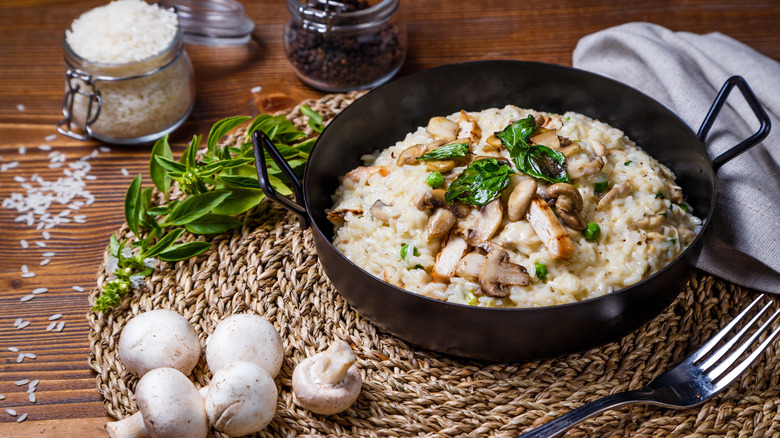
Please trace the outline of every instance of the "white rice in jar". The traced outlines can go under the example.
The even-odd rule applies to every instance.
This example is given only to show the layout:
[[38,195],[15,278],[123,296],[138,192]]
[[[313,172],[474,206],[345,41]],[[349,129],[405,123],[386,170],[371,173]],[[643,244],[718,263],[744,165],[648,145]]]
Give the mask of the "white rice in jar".
[[[178,127],[190,113],[194,100],[194,81],[191,64],[182,47],[178,18],[174,12],[139,0],[118,0],[85,12],[72,23],[65,36],[65,55],[69,66],[93,75],[95,89],[99,91],[102,101],[100,112],[91,127],[96,138],[119,143],[133,143],[137,140],[150,141]],[[82,123],[87,120],[89,99],[81,94],[76,94],[73,110],[74,119]],[[74,79],[82,90],[91,91],[92,87],[79,79]]]
[[[363,158],[365,166],[347,173],[333,197],[334,203],[328,214],[335,226],[334,244],[348,259],[378,278],[403,289],[442,300],[469,305],[499,307],[537,307],[564,304],[601,296],[634,284],[665,266],[688,246],[701,228],[701,220],[691,213],[670,170],[643,151],[620,130],[575,112],[558,115],[510,106],[453,114],[416,130],[394,145]],[[568,182],[545,181],[522,172],[496,134],[531,115],[536,123],[527,145],[546,145],[564,157]],[[488,157],[514,171],[507,185],[486,206],[464,205],[465,201],[431,203],[432,193],[451,191],[470,166]],[[458,143],[469,145],[467,155],[452,162],[416,160],[420,154]],[[522,192],[521,187],[532,187],[526,209],[521,214],[513,192]],[[433,170],[441,170],[443,185],[435,191],[428,182]],[[443,229],[435,229],[441,217],[449,218]],[[508,270],[497,277],[496,265]]]

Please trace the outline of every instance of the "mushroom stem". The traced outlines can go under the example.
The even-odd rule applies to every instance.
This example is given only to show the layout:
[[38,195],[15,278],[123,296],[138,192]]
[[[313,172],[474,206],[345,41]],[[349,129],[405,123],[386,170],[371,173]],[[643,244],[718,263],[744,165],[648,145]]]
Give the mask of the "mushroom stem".
[[331,385],[336,385],[344,380],[350,367],[355,363],[356,358],[349,345],[344,341],[337,341],[331,345],[321,357],[312,365],[312,374],[320,383]]
[[136,413],[128,417],[118,421],[106,423],[106,429],[110,438],[149,438],[150,436],[145,426],[141,412],[136,412]]

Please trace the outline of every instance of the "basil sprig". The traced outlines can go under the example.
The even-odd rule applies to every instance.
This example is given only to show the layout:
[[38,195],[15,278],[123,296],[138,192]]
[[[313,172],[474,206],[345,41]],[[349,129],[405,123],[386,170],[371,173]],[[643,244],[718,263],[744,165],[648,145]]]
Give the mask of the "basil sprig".
[[419,161],[435,161],[450,160],[465,157],[469,151],[468,143],[449,143],[433,150],[417,158]]
[[551,183],[566,182],[570,181],[567,173],[565,156],[561,153],[546,146],[540,145],[529,145],[528,141],[536,126],[533,116],[529,115],[527,118],[516,121],[499,132],[495,134],[502,142],[509,152],[512,159],[518,170],[537,178],[542,179]]
[[494,158],[488,158],[475,161],[464,170],[450,185],[445,195],[445,200],[448,204],[458,200],[471,205],[484,205],[497,198],[508,185],[510,180],[510,175],[514,173],[510,166]]
[[[130,288],[138,287],[144,278],[152,274],[159,260],[172,262],[191,258],[211,248],[212,244],[204,240],[179,241],[186,229],[191,235],[206,235],[226,232],[242,225],[234,216],[244,212],[259,204],[265,197],[257,181],[251,137],[255,131],[261,130],[269,137],[296,174],[300,176],[316,138],[308,138],[285,117],[263,114],[254,119],[249,125],[241,146],[219,146],[218,141],[239,126],[249,121],[250,117],[243,116],[227,118],[214,124],[206,140],[206,148],[201,152],[202,136],[195,136],[181,155],[178,161],[174,160],[167,135],[156,142],[152,150],[149,165],[149,174],[154,187],[143,187],[141,175],[136,176],[126,191],[124,206],[125,217],[128,227],[137,239],[130,244],[112,235],[108,251],[116,265],[111,272],[113,278],[105,284],[92,310],[105,312],[121,303],[122,298]],[[278,165],[267,154],[266,161],[271,184],[282,195],[292,194]],[[322,117],[309,107],[301,106],[301,112],[308,117],[308,123],[314,133],[323,131]],[[174,184],[185,195],[176,200],[170,200],[169,193]],[[155,205],[152,191],[155,186],[164,196],[164,201]]]

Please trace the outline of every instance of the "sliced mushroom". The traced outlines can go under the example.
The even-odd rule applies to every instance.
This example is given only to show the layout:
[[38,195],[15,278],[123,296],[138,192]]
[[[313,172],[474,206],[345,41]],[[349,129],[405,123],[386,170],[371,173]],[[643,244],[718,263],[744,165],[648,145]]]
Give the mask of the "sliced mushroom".
[[604,165],[603,159],[596,157],[595,158],[581,159],[573,159],[568,161],[567,166],[567,172],[570,178],[575,179],[591,175],[600,172]]
[[615,186],[606,193],[597,204],[597,210],[601,210],[607,207],[616,199],[626,195],[630,190],[630,185],[627,183],[622,183]]
[[460,128],[458,123],[452,121],[445,117],[434,117],[430,119],[425,131],[433,137],[444,140],[451,141],[456,139]]
[[533,228],[554,259],[569,259],[574,253],[575,248],[568,234],[550,207],[543,199],[537,197],[532,200],[527,214],[527,218]]
[[546,117],[544,122],[541,126],[546,129],[555,130],[559,129],[563,127],[563,121],[560,115],[554,114],[554,115]]
[[475,118],[467,113],[463,110],[460,111],[459,121],[467,123],[470,127],[468,136],[469,144],[473,144],[477,143],[480,139],[482,134],[481,129],[477,122]]
[[425,154],[427,149],[426,145],[419,144],[410,147],[401,152],[397,160],[397,164],[399,167],[405,165],[416,165],[421,162],[416,158]]
[[575,143],[565,146],[566,147],[561,147],[559,151],[567,158],[572,156],[580,152],[582,152],[582,149],[580,145],[576,143]]
[[678,203],[683,201],[682,193],[679,186],[675,185],[671,181],[667,181],[665,185],[669,193],[669,199],[671,202]]
[[445,208],[438,208],[431,216],[428,221],[426,227],[426,235],[428,240],[431,240],[441,238],[447,235],[451,229],[455,226],[457,219],[456,214]]
[[435,208],[444,207],[446,204],[445,198],[446,190],[442,189],[433,189],[433,190],[426,192],[417,199],[416,205],[419,210],[426,210],[430,208]]
[[579,210],[576,207],[575,202],[572,198],[562,195],[557,198],[555,205],[557,212],[562,222],[575,230],[582,230],[586,229],[587,225],[581,215]]
[[344,222],[345,218],[348,213],[352,213],[358,217],[364,213],[362,209],[351,209],[343,208],[345,209],[332,210],[327,212],[326,216],[329,221],[335,224],[339,224]]
[[606,155],[606,148],[601,142],[594,140],[590,142],[591,147],[595,155],[599,157],[602,157]]
[[382,221],[386,222],[393,218],[399,217],[401,213],[398,209],[393,209],[391,205],[386,204],[380,200],[376,200],[370,209],[371,215],[375,218]]
[[496,249],[488,254],[484,259],[480,267],[479,280],[480,285],[484,293],[489,296],[502,298],[509,295],[511,285],[527,286],[530,282],[530,277],[523,266],[508,261],[509,257],[507,252],[503,249]]
[[533,143],[537,145],[543,145],[555,150],[560,150],[561,146],[558,136],[556,131],[543,129],[541,132],[530,138]]
[[532,178],[528,178],[517,184],[510,195],[507,205],[507,211],[509,220],[513,222],[521,220],[526,214],[532,198],[535,196],[537,188],[537,182]]
[[677,229],[679,239],[682,244],[686,245],[693,241],[696,236],[695,232],[685,228],[679,227]]
[[557,198],[561,196],[565,196],[571,199],[574,203],[574,205],[577,210],[582,210],[584,203],[580,193],[573,185],[566,183],[557,183],[549,186],[546,190],[548,195],[552,197]]
[[659,227],[664,221],[665,217],[660,215],[655,215],[650,217],[645,217],[639,220],[635,221],[629,225],[630,229],[635,231],[640,230],[652,231]]
[[478,252],[472,252],[465,255],[460,261],[457,266],[456,271],[457,276],[472,281],[476,281],[479,277],[482,264],[486,256]]
[[442,173],[446,173],[450,171],[455,168],[457,164],[455,160],[439,160],[435,161],[426,161],[425,163],[428,170],[433,172],[434,171]]
[[446,243],[437,257],[432,273],[433,280],[436,282],[448,282],[455,273],[458,263],[465,253],[468,248],[467,242],[460,236],[454,233],[451,233]]
[[494,200],[478,209],[479,215],[474,228],[467,231],[466,240],[470,245],[475,246],[487,241],[494,235],[501,223],[503,216],[503,207],[500,198]]
[[493,134],[491,134],[486,140],[486,145],[483,147],[484,151],[489,152],[499,151],[503,148],[503,144],[500,139]]

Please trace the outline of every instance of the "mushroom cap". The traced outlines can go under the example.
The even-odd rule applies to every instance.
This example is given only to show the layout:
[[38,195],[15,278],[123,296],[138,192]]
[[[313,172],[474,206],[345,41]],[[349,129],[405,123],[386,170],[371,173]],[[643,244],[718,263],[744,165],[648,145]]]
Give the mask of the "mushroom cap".
[[268,425],[275,415],[278,392],[273,379],[265,369],[253,363],[244,361],[236,361],[221,369],[215,373],[209,385],[209,389],[205,401],[205,406],[209,422],[219,431],[232,437],[248,435],[260,431]]
[[247,361],[258,365],[266,370],[273,379],[279,372],[283,359],[283,348],[281,338],[272,324],[262,317],[251,314],[238,314],[229,316],[218,323],[213,333],[208,337],[206,345],[206,357],[210,370],[215,373],[235,361]]
[[181,372],[172,368],[157,368],[146,373],[138,382],[135,395],[138,407],[149,435],[154,438],[176,438],[180,437],[197,438],[205,438],[209,432],[209,427],[203,400],[193,383]]
[[303,407],[315,413],[323,415],[329,415],[344,411],[352,405],[359,396],[362,385],[362,379],[356,363],[350,366],[344,379],[341,383],[334,385],[323,384],[314,376],[313,369],[314,363],[328,352],[321,352],[301,361],[294,370],[292,380],[293,390],[295,395]]
[[167,367],[175,368],[187,376],[196,365],[200,357],[201,347],[198,336],[191,324],[177,312],[163,309],[158,309],[139,314],[131,319],[122,330],[118,344],[118,355],[122,363],[128,371],[139,377],[156,368]]

